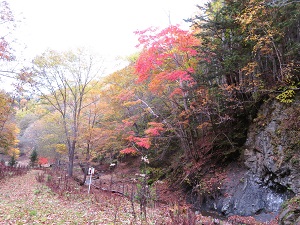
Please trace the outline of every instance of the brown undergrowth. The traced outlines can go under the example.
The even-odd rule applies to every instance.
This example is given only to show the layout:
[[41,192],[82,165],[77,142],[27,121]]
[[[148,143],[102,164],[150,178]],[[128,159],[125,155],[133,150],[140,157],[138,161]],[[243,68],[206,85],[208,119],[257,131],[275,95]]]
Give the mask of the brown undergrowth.
[[[52,192],[56,194],[60,199],[70,201],[87,201],[92,204],[95,211],[109,213],[109,223],[98,223],[101,224],[169,224],[184,224],[188,225],[199,224],[230,224],[232,223],[217,221],[210,217],[205,217],[192,211],[188,205],[174,199],[167,202],[163,202],[159,200],[155,190],[147,184],[144,179],[135,180],[130,184],[132,188],[125,188],[126,192],[118,191],[117,192],[116,187],[121,184],[111,178],[106,180],[102,180],[102,186],[91,186],[90,194],[88,194],[88,186],[79,186],[77,182],[63,175],[64,171],[52,170],[45,170],[39,172],[36,176],[36,180],[45,184],[50,188]],[[124,190],[124,187],[119,190]],[[163,185],[161,182],[159,185]]]
[[[63,172],[54,171],[50,170],[32,170],[20,176],[14,176],[4,180],[0,185],[0,224],[60,224],[162,224],[170,225],[173,224],[200,225],[220,224],[224,225],[235,224],[240,224],[257,225],[257,223],[252,223],[237,217],[231,218],[231,221],[223,221],[209,217],[193,212],[188,205],[175,201],[164,204],[157,201],[147,199],[145,204],[142,208],[139,193],[129,190],[126,195],[106,189],[98,189],[92,187],[89,195],[87,186],[80,186],[76,181],[63,175]],[[131,190],[138,190],[141,183],[135,183],[136,187]]]
[[0,163],[0,180],[14,176],[18,176],[26,174],[28,171],[28,167],[16,167],[6,166]]

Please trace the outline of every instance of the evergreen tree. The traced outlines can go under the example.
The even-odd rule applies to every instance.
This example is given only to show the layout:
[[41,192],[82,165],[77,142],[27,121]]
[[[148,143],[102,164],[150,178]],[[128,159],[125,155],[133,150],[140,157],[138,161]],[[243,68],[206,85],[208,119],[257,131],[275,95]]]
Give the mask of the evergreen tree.
[[31,167],[35,166],[36,163],[38,159],[38,155],[36,149],[34,149],[31,154],[30,157],[30,166],[33,166]]
[[17,165],[17,161],[14,153],[11,157],[10,161],[9,162],[9,166],[13,166]]

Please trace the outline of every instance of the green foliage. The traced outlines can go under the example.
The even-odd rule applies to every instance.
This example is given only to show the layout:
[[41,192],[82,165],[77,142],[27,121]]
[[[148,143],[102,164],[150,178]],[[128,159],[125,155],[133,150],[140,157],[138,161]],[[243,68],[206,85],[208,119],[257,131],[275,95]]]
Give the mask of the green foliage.
[[149,174],[149,179],[147,181],[148,185],[151,185],[152,184],[158,180],[165,175],[165,173],[163,169],[161,168],[159,168],[147,167],[147,171],[146,172],[148,176]]
[[38,214],[37,210],[30,210],[29,213],[30,216],[36,216]]
[[283,103],[292,103],[295,99],[297,90],[299,90],[300,82],[297,83],[297,84],[293,81],[288,81],[288,83],[293,83],[288,85],[281,87],[278,89],[283,91],[278,95],[277,94],[276,99]]
[[38,154],[36,150],[35,148],[30,155],[29,159],[30,157],[30,164],[31,166],[35,166],[37,162],[38,158]]
[[280,94],[276,96],[276,99],[283,103],[292,103],[295,95],[295,91],[290,89],[291,90],[286,90],[284,91]]
[[[201,12],[192,19],[197,35],[201,43],[198,47],[199,57],[199,70],[195,77],[198,83],[202,85],[202,89],[207,89],[206,101],[201,104],[206,107],[204,112],[199,104],[195,107],[203,119],[206,114],[209,120],[199,121],[199,132],[206,134],[201,137],[207,143],[215,140],[211,144],[211,154],[216,158],[222,156],[233,159],[239,156],[238,149],[246,139],[249,122],[248,118],[253,118],[253,113],[268,93],[280,89],[284,91],[276,97],[280,101],[286,103],[292,103],[298,89],[291,84],[299,82],[300,75],[298,62],[300,58],[298,47],[293,43],[298,43],[299,35],[292,32],[297,29],[298,23],[295,18],[299,18],[299,4],[294,3],[279,7],[274,5],[270,6],[265,0],[254,0],[230,1],[214,0],[207,4],[204,8],[200,8]],[[201,143],[199,147],[205,149]],[[293,17],[289,12],[294,12]],[[212,137],[210,141],[208,136]]]
[[10,165],[8,166],[16,166],[17,164],[16,156],[13,154],[10,159],[8,164]]

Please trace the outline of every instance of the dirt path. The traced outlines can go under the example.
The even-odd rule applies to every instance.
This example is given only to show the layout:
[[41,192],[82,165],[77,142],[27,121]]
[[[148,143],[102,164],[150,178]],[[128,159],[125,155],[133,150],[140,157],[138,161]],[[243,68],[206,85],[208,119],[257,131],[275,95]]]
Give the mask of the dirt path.
[[[97,204],[92,196],[85,195],[74,199],[68,199],[60,197],[55,194],[45,186],[36,181],[35,177],[38,172],[33,170],[21,177],[14,177],[6,180],[0,184],[0,224],[73,224],[115,224],[129,224],[131,219],[128,213],[123,217],[123,209],[120,208],[121,203],[118,204],[119,208],[117,209],[115,204],[108,202],[105,204]],[[129,203],[124,202],[126,206]]]

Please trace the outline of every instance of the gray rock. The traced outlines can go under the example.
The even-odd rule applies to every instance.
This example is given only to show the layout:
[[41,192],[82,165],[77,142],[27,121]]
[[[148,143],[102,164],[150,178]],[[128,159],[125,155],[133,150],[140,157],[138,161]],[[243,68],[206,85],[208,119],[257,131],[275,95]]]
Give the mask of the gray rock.
[[[226,216],[234,215],[249,216],[259,216],[270,219],[274,218],[279,212],[284,201],[288,200],[293,194],[300,194],[300,149],[295,149],[295,146],[299,146],[300,134],[298,125],[293,126],[293,122],[299,123],[297,120],[293,121],[289,120],[291,115],[295,118],[299,118],[300,112],[299,107],[300,101],[299,97],[294,103],[287,105],[275,101],[270,101],[262,105],[257,117],[249,128],[243,156],[245,168],[243,169],[234,164],[228,170],[228,181],[224,182],[221,188],[221,193],[202,196],[198,199],[206,200],[199,203],[200,210],[215,210],[216,206],[218,212]],[[280,213],[280,218],[281,224],[300,224],[300,205],[299,208],[292,210],[285,210]]]
[[230,213],[231,203],[231,198],[225,198],[222,204],[221,213],[225,214],[223,215],[228,215]]
[[[294,146],[298,134],[300,140],[300,133],[296,126],[295,130],[284,125],[289,119],[291,111],[299,110],[299,105],[300,101],[298,98],[292,105],[285,105],[274,100],[264,104],[258,114],[258,117],[249,129],[248,136],[245,146],[244,158],[246,167],[254,174],[266,185],[270,188],[279,188],[289,189],[295,193],[300,193],[300,182],[298,157],[296,156],[291,160],[286,160],[290,157],[293,157],[294,153],[290,151]],[[260,123],[256,121],[261,120]]]

